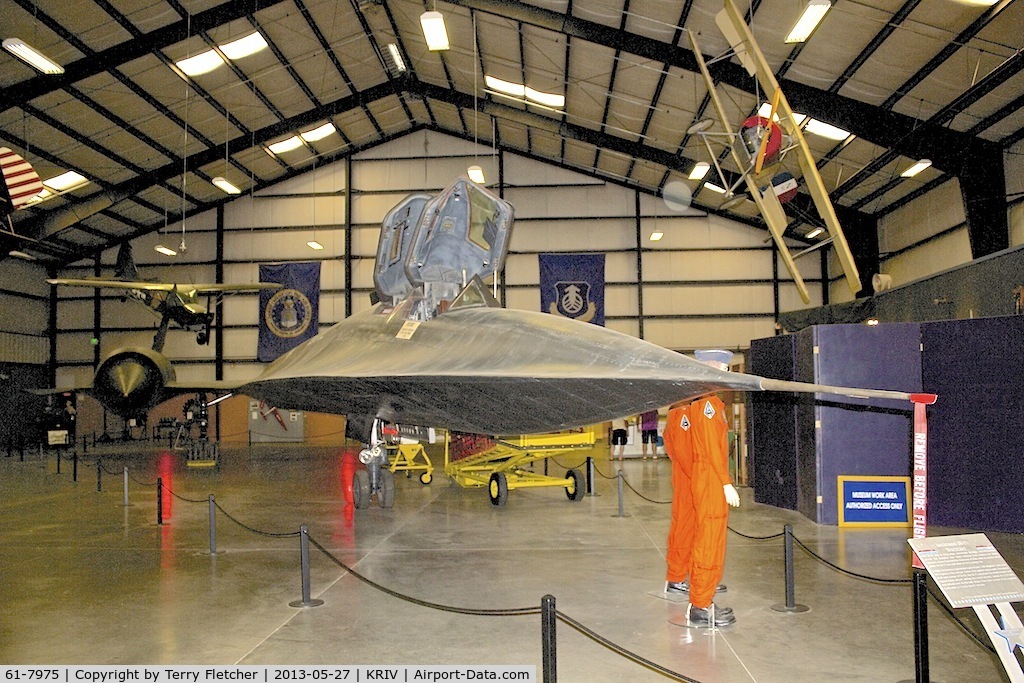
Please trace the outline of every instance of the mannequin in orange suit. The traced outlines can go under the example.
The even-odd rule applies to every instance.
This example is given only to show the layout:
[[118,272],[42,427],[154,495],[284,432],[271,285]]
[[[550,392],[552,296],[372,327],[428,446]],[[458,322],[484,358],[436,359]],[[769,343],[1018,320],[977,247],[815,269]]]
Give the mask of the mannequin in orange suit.
[[685,582],[688,577],[695,525],[695,512],[691,491],[691,479],[693,455],[690,434],[689,404],[676,404],[669,410],[663,435],[665,449],[672,464],[672,477],[673,495],[670,527],[667,545],[666,593],[686,593],[689,589]]
[[[728,425],[725,418],[725,405],[716,395],[695,400],[687,407],[674,408],[670,413],[666,428],[666,449],[673,461],[674,498],[673,503],[673,522],[670,531],[666,593],[688,592],[687,625],[712,628],[717,625],[726,625],[736,622],[731,609],[715,605],[712,600],[716,592],[724,592],[725,586],[719,584],[724,570],[728,513],[728,506],[739,506],[739,495],[732,483],[728,471]],[[697,359],[727,370],[731,351],[696,351]],[[692,540],[687,547],[687,521],[684,515],[692,510]],[[669,449],[670,440],[668,433],[670,427],[684,435],[672,435],[673,450]],[[684,569],[689,575],[689,582],[682,581],[684,568],[681,564],[689,559]],[[678,467],[681,486],[675,485]],[[689,487],[687,492],[684,480],[689,473]],[[684,500],[689,493],[689,510]],[[680,509],[678,520],[676,510],[677,502]],[[673,410],[679,416],[672,420]],[[689,461],[684,458],[688,451]]]

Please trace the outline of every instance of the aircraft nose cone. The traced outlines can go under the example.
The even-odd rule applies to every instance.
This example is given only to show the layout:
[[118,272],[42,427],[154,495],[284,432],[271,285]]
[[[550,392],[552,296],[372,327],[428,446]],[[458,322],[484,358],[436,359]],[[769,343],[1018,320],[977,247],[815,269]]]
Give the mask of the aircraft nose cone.
[[111,378],[113,387],[120,393],[122,397],[127,397],[133,394],[147,379],[147,370],[140,363],[132,361],[127,361],[117,365],[111,369]]

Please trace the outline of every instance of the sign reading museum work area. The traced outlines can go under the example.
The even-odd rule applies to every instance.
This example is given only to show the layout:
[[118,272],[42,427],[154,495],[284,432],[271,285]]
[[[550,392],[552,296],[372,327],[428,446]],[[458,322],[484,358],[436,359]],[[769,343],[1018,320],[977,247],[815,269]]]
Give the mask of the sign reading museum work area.
[[1024,585],[995,548],[984,533],[907,539],[909,543],[952,607],[956,608],[983,605],[1024,601]]
[[838,477],[838,518],[840,526],[867,526],[876,527],[899,526],[910,526],[911,521],[909,500],[910,478],[897,476],[851,476],[843,475]]

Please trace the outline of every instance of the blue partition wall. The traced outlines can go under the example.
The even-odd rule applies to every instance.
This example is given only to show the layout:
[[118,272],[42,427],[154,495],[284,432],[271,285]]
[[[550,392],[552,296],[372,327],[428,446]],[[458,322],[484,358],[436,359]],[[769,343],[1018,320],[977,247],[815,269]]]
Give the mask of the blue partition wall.
[[[796,510],[798,506],[797,469],[795,420],[796,398],[792,393],[752,392],[748,394],[748,468],[751,472],[755,501],[782,508]],[[795,335],[783,335],[753,341],[747,354],[746,367],[749,372],[773,379],[792,380],[794,376]]]
[[[909,402],[878,400],[867,401],[822,395],[814,404],[818,486],[821,498],[816,521],[825,524],[838,524],[837,480],[840,475],[909,476],[912,462],[912,406]],[[901,323],[873,327],[865,325],[833,325],[812,327],[814,348],[811,353],[814,363],[814,377],[798,375],[798,379],[821,384],[918,392],[921,388],[920,326],[916,323]]]
[[953,527],[1024,533],[1024,379],[1021,367],[1024,362],[1024,316],[1006,317],[926,323],[922,324],[924,390],[939,394],[938,402],[929,409],[929,459],[928,510],[929,524]]
[[[756,501],[796,510],[820,524],[839,523],[837,484],[839,475],[910,475],[912,446],[912,408],[909,402],[855,400],[828,395],[772,395],[765,397],[749,395],[750,448]],[[821,384],[890,389],[912,392],[921,390],[920,328],[915,322],[872,327],[860,324],[815,326],[793,335],[752,341],[748,366],[751,372],[778,379],[790,379]]]

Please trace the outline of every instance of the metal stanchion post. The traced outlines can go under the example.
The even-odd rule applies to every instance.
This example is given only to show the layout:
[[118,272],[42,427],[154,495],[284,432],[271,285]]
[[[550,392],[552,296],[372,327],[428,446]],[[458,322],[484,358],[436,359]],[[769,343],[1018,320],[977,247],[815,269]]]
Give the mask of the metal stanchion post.
[[587,495],[595,495],[595,466],[593,458],[594,457],[588,456],[586,462],[586,491]]
[[310,600],[310,576],[308,542],[308,530],[305,524],[300,527],[300,544],[301,558],[302,580],[302,600],[290,602],[289,605],[293,607],[309,607],[322,605],[324,601],[317,599]]
[[123,470],[123,504],[126,508],[129,506],[128,491],[128,468],[126,465]]
[[623,471],[619,468],[617,475],[618,505],[618,517],[624,517],[624,476]]
[[158,477],[156,482],[157,502],[157,524],[162,526],[163,522],[162,497],[162,478]]
[[77,482],[78,460],[78,456],[77,451],[73,455],[73,482]]
[[98,457],[97,462],[97,492],[102,492],[102,461]]
[[555,683],[557,678],[556,633],[556,613],[554,596],[549,594],[544,596],[541,603],[542,641],[542,655],[543,683]]
[[809,610],[808,606],[795,604],[795,575],[793,553],[793,538],[791,525],[785,525],[784,530],[785,547],[784,551],[785,573],[785,592],[786,602],[783,604],[777,604],[772,606],[773,611],[788,612],[805,612]]
[[210,555],[216,555],[216,528],[215,505],[215,499],[214,494],[209,494],[209,539]]
[[61,474],[61,451],[58,449],[56,452],[56,472],[58,475]]
[[915,568],[913,572],[914,630],[916,683],[928,683],[930,679],[928,647],[927,602],[928,595],[927,590],[927,571]]

